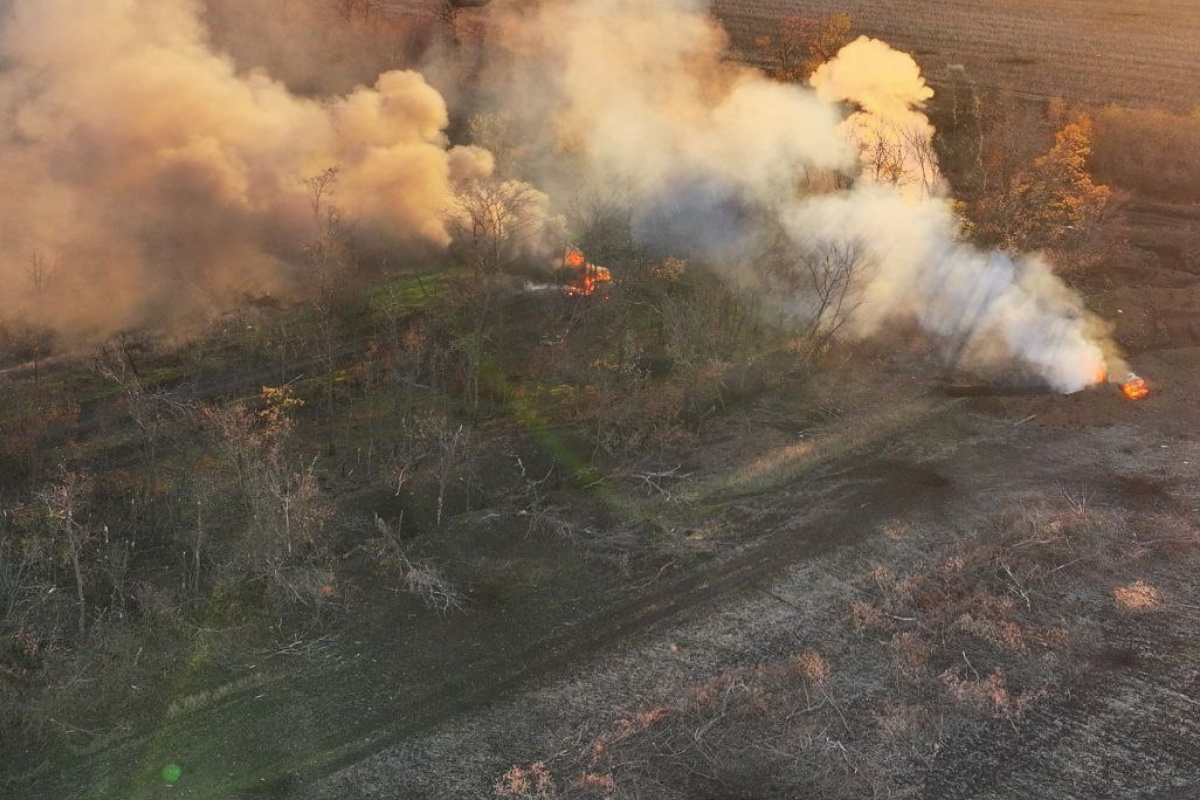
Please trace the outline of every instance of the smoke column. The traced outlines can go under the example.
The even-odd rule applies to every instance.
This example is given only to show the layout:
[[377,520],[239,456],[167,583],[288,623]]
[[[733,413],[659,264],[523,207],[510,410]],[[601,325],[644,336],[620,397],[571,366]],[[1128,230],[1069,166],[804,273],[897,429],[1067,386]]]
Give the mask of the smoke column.
[[[0,141],[0,173],[6,178],[0,199],[0,315],[37,315],[35,322],[78,336],[101,335],[126,325],[170,322],[201,306],[222,303],[230,294],[247,289],[281,291],[295,283],[304,246],[314,238],[316,223],[305,179],[336,165],[340,171],[333,198],[360,233],[393,246],[442,248],[450,241],[442,215],[456,181],[483,178],[493,169],[490,155],[476,148],[449,148],[445,134],[449,116],[443,98],[415,71],[390,71],[342,96],[320,99],[299,96],[261,70],[244,71],[213,47],[196,0],[13,0],[0,4],[0,109],[6,134]],[[35,256],[54,267],[33,312],[28,265]]]
[[492,103],[518,116],[539,152],[560,155],[535,161],[535,181],[548,186],[591,186],[630,199],[636,236],[651,249],[706,260],[740,285],[758,285],[774,304],[802,311],[812,305],[802,290],[785,299],[748,269],[782,236],[796,258],[831,245],[862,254],[860,301],[850,332],[867,337],[893,324],[912,321],[975,369],[1001,369],[1017,362],[1062,392],[1082,389],[1119,364],[1102,325],[1041,259],[981,251],[965,243],[933,158],[932,129],[921,108],[932,95],[912,58],[876,40],[858,39],[815,73],[811,87],[779,84],[748,68],[726,61],[726,37],[696,0],[548,0],[532,10],[511,10],[498,18],[499,48],[493,59]]

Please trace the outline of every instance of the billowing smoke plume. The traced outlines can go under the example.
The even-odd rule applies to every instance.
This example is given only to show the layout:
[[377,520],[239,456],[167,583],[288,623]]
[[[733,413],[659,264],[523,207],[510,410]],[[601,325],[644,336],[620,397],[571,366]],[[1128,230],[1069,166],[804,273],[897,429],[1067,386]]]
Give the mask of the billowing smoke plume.
[[916,64],[908,54],[898,52],[879,40],[862,37],[842,49],[835,58],[819,67],[812,77],[811,84],[820,98],[833,102],[850,102],[858,109],[841,124],[845,134],[859,145],[862,170],[860,180],[888,183],[901,188],[916,199],[923,199],[943,189],[932,145],[934,130],[921,108],[933,95]]
[[[262,71],[244,71],[213,47],[197,0],[10,0],[0,30],[0,108],[6,133],[0,143],[0,216],[0,315],[37,313],[37,322],[71,333],[100,334],[128,324],[160,322],[239,290],[282,290],[295,280],[305,245],[317,235],[312,192],[304,180],[337,166],[338,178],[325,202],[336,202],[362,235],[393,245],[444,247],[450,239],[443,218],[455,181],[484,177],[492,168],[491,155],[477,148],[449,148],[445,134],[449,115],[442,97],[416,72],[391,71],[339,98],[314,99],[297,95]],[[39,263],[38,280],[30,280],[30,263]]]
[[[812,87],[779,84],[724,59],[726,39],[697,0],[548,0],[534,11],[513,11],[498,23],[502,51],[494,60],[493,102],[520,118],[541,157],[528,160],[543,185],[586,186],[630,199],[635,233],[645,245],[678,255],[703,258],[741,284],[757,285],[768,299],[801,319],[833,309],[856,311],[844,329],[865,337],[893,323],[915,321],[956,359],[982,369],[1018,362],[1060,390],[1073,391],[1094,383],[1114,357],[1098,323],[1042,260],[979,251],[961,241],[961,226],[943,192],[932,143],[933,130],[921,109],[932,94],[911,58],[878,41],[861,38],[816,72]],[[793,280],[762,266],[780,261],[793,266]]]
[[[298,85],[324,92],[367,67],[357,58],[328,84],[300,68],[292,51],[247,62],[254,43],[237,43],[240,65],[215,44],[205,19],[236,31],[238,2],[211,0],[207,18],[199,0],[0,0],[0,107],[7,133],[0,143],[0,169],[7,180],[0,196],[0,315],[37,313],[41,323],[84,335],[184,315],[193,302],[211,303],[240,289],[282,290],[295,281],[319,225],[310,178],[337,166],[337,182],[322,202],[336,202],[362,238],[387,246],[444,248],[451,240],[446,214],[465,191],[513,193],[536,215],[545,215],[548,193],[564,204],[580,191],[620,197],[631,207],[634,233],[652,251],[704,259],[805,326],[842,313],[824,326],[863,336],[914,320],[956,359],[980,368],[1019,362],[1061,390],[1080,389],[1116,363],[1100,325],[1041,260],[981,251],[964,243],[938,169],[923,105],[932,95],[911,58],[877,41],[861,38],[816,72],[810,87],[780,84],[726,59],[726,40],[699,0],[550,0],[496,5],[489,31],[496,43],[481,74],[483,102],[502,114],[512,152],[449,146],[447,104],[419,73],[387,71],[366,85],[324,99],[296,92]],[[290,87],[254,64],[286,71]],[[513,179],[530,179],[547,193],[533,192]],[[503,175],[486,185],[499,162]]]

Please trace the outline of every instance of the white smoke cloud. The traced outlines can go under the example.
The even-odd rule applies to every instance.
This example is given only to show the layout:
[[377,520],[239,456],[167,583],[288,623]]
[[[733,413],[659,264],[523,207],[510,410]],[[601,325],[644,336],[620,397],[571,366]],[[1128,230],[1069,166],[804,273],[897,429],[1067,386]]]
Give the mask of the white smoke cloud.
[[952,349],[959,349],[967,364],[1006,365],[1017,360],[1055,387],[1069,393],[1096,383],[1108,358],[1098,322],[1083,307],[1079,299],[1039,257],[1013,258],[1003,253],[983,251],[959,241],[960,225],[947,201],[936,199],[915,201],[890,186],[866,185],[847,192],[809,198],[784,209],[781,219],[792,238],[809,246],[851,243],[860,247],[869,271],[851,330],[859,336],[872,336],[894,321],[912,320]]
[[494,102],[524,117],[529,137],[560,157],[538,161],[538,179],[548,185],[599,185],[631,198],[637,235],[645,245],[679,255],[705,258],[739,284],[758,280],[769,300],[782,308],[810,309],[817,305],[800,288],[793,297],[780,297],[779,285],[760,280],[745,265],[763,258],[782,232],[796,262],[826,245],[862,255],[860,304],[849,332],[870,336],[894,322],[913,321],[975,368],[1006,367],[1015,361],[1060,390],[1073,391],[1094,383],[1114,355],[1100,324],[1041,259],[981,251],[961,242],[962,229],[945,194],[932,145],[933,128],[921,110],[932,94],[911,57],[867,37],[853,42],[814,75],[811,87],[776,84],[754,70],[726,61],[724,34],[693,0],[548,0],[535,10],[510,13],[498,22],[503,52],[495,60]]
[[809,82],[818,96],[827,101],[852,103],[858,109],[841,124],[845,134],[858,144],[863,171],[859,179],[892,184],[918,200],[944,191],[932,143],[935,131],[923,111],[924,105],[934,94],[911,57],[878,40],[861,37],[843,48],[834,58],[817,69]]

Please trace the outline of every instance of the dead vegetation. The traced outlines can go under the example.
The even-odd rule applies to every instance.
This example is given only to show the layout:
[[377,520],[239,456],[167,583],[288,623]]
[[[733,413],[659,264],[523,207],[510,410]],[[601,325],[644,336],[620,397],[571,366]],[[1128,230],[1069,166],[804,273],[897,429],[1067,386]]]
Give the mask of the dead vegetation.
[[405,591],[417,597],[428,607],[442,614],[463,609],[464,598],[435,565],[426,560],[413,559],[394,528],[376,514],[375,525],[379,536],[367,545],[368,554],[373,564],[381,570],[399,578]]
[[[691,472],[662,460],[723,416],[768,392],[777,379],[767,360],[788,352],[789,341],[762,321],[750,299],[729,290],[702,266],[632,255],[611,302],[526,295],[493,257],[492,218],[485,220],[463,233],[468,270],[434,277],[391,275],[361,286],[338,277],[348,256],[333,238],[312,250],[319,307],[250,306],[215,320],[212,329],[179,345],[129,337],[107,344],[80,370],[67,358],[50,371],[6,373],[5,437],[14,445],[3,462],[0,583],[4,607],[5,718],[16,728],[38,732],[38,749],[118,735],[154,705],[152,687],[187,686],[186,697],[216,697],[250,665],[285,655],[317,660],[336,656],[288,644],[320,638],[354,614],[364,583],[413,599],[438,618],[466,608],[467,598],[518,591],[524,576],[511,574],[502,550],[552,542],[547,558],[580,559],[626,580],[649,558],[654,579],[676,540],[629,506],[678,507]],[[478,518],[505,531],[482,565],[463,563]],[[98,691],[83,675],[105,658],[112,691]],[[328,211],[330,181],[314,188],[314,210]],[[578,500],[603,492],[605,512]],[[134,694],[136,703],[127,717],[112,710]],[[612,508],[628,517],[613,528]],[[255,641],[283,640],[267,650]],[[65,726],[44,725],[50,713]]]
[[705,681],[630,709],[583,742],[561,742],[563,752],[527,767],[515,767],[495,783],[494,796],[563,798],[690,797],[736,792],[791,796],[817,791],[832,797],[883,796],[911,781],[913,764],[931,766],[954,737],[998,725],[1015,730],[1033,709],[1069,701],[1071,685],[1085,677],[1103,655],[1090,629],[1066,625],[1065,618],[1101,620],[1114,604],[1127,612],[1150,613],[1164,602],[1161,592],[1147,580],[1128,577],[1161,568],[1171,557],[1162,544],[1197,546],[1195,530],[1180,517],[1169,524],[1178,533],[1150,543],[1142,537],[1147,526],[1166,531],[1166,520],[1146,521],[1126,510],[1097,504],[1081,493],[1063,492],[1060,498],[1017,511],[1001,511],[938,546],[921,530],[887,537],[887,548],[913,552],[901,572],[879,565],[858,577],[838,630],[829,631],[785,659],[726,670]]
[[1104,108],[1096,117],[1096,145],[1093,162],[1098,174],[1122,187],[1157,199],[1185,203],[1200,202],[1200,158],[1195,145],[1200,138],[1200,112],[1178,114],[1156,109],[1134,109],[1111,105]]

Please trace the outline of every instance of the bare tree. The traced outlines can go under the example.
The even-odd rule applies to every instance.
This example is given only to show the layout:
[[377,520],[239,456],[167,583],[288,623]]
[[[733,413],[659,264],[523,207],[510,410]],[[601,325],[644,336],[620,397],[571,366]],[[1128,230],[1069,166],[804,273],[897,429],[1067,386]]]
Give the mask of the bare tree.
[[530,153],[532,144],[520,129],[513,116],[507,110],[473,115],[469,120],[468,125],[471,142],[486,149],[493,154],[496,162],[496,174],[505,177],[521,174],[525,172],[524,166]]
[[86,518],[86,511],[93,489],[91,478],[83,473],[64,470],[58,480],[43,488],[37,496],[55,537],[57,551],[70,566],[74,577],[78,615],[78,634],[81,641],[86,635],[87,613],[83,556],[88,543],[94,532]]
[[774,33],[759,38],[755,42],[768,73],[777,80],[785,82],[802,82],[807,80],[820,65],[833,58],[850,41],[851,19],[847,14],[836,14],[822,18],[811,18],[799,13],[781,19]]
[[824,348],[851,319],[861,304],[859,285],[864,267],[864,257],[859,244],[828,243],[818,246],[803,254],[799,260],[799,269],[804,277],[811,304],[805,337],[811,351],[817,352]]
[[438,495],[436,515],[436,523],[440,527],[443,521],[446,492],[454,469],[461,460],[460,450],[468,440],[470,436],[463,425],[459,425],[457,429],[451,434],[448,428],[442,430],[438,443],[441,450],[437,471],[438,483]]
[[777,231],[775,241],[756,259],[756,269],[768,295],[776,298],[780,324],[798,327],[804,350],[811,354],[819,353],[851,321],[862,303],[861,288],[869,262],[862,245],[857,242],[821,241],[798,244],[782,231]]
[[51,353],[54,340],[54,332],[42,322],[47,318],[49,310],[47,306],[49,292],[58,274],[57,266],[49,258],[35,251],[31,254],[27,268],[26,275],[31,304],[29,319],[18,332],[18,342],[25,357],[32,363],[35,395],[40,403],[41,391],[41,368],[43,360]]
[[383,10],[383,4],[374,0],[334,0],[333,4],[336,11],[346,22],[351,23],[358,21],[371,21],[380,15]]
[[899,186],[905,185],[909,179],[903,142],[882,130],[875,130],[872,135],[872,139],[863,150],[863,163],[868,176],[874,181]]
[[852,21],[849,15],[842,13],[837,13],[819,20],[809,48],[809,56],[805,66],[806,77],[811,75],[818,67],[835,57],[841,49],[852,41],[851,33]]
[[591,260],[599,264],[629,264],[639,260],[641,253],[633,234],[633,219],[632,200],[619,193],[601,193],[595,190],[585,193],[572,197],[566,209],[567,221],[575,242]]
[[[332,517],[333,509],[321,494],[316,478],[315,461],[300,461],[291,450],[290,441],[295,422],[291,414],[304,404],[286,387],[263,387],[261,398],[265,407],[255,415],[241,403],[222,408],[212,407],[205,410],[206,421],[216,443],[235,474],[243,497],[252,516],[252,525],[247,531],[247,567],[270,580],[270,586],[285,589],[299,599],[305,599],[298,586],[304,582],[295,579],[305,568],[319,563],[327,552],[321,536]],[[198,527],[197,540],[203,535]]]
[[314,216],[320,218],[323,207],[323,202],[326,195],[332,193],[340,171],[337,166],[332,166],[317,175],[305,179],[304,184],[309,190],[311,203]]
[[155,499],[158,493],[159,479],[158,455],[163,432],[173,418],[187,418],[194,412],[194,405],[176,391],[147,388],[139,373],[126,337],[121,336],[108,342],[97,350],[92,366],[97,374],[116,385],[125,397],[126,408],[130,418],[138,429],[146,462],[148,482],[140,504],[146,511],[151,531],[156,528]]
[[943,182],[939,161],[933,138],[925,128],[913,125],[906,127],[900,132],[912,181],[917,183],[922,196],[931,197],[941,190]]
[[453,29],[461,10],[460,5],[452,0],[428,0],[427,5],[427,12],[448,26]]
[[318,324],[326,375],[327,415],[333,419],[335,406],[335,375],[334,362],[335,310],[339,288],[343,282],[349,261],[349,235],[341,209],[328,200],[335,191],[340,168],[333,166],[319,174],[305,180],[318,233],[317,238],[306,248],[316,283],[312,304]]
[[30,258],[27,273],[28,282],[35,296],[40,297],[44,295],[57,275],[58,271],[55,265],[46,257],[35,251]]
[[518,181],[498,181],[479,180],[469,182],[455,194],[446,220],[466,249],[469,262],[479,278],[491,281],[527,251],[532,239],[538,232],[543,221],[541,195],[529,185]]
[[515,181],[480,181],[471,182],[456,192],[451,207],[446,214],[446,220],[475,275],[475,287],[479,295],[474,330],[467,348],[469,392],[473,403],[478,404],[480,370],[490,324],[493,303],[498,280],[502,274],[528,252],[543,225],[541,194],[527,184]]

